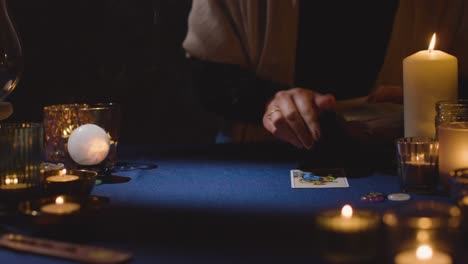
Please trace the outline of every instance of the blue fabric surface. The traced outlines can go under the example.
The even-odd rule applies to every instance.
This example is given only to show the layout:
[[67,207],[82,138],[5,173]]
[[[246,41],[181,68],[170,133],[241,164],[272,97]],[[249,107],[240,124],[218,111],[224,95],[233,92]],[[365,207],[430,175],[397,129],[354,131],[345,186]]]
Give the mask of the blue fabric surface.
[[[132,263],[278,263],[282,262],[303,263],[321,263],[313,249],[313,217],[319,210],[327,208],[341,208],[345,203],[357,208],[368,208],[382,213],[391,208],[395,208],[413,200],[434,200],[451,203],[449,197],[432,195],[412,195],[412,200],[404,202],[385,201],[380,203],[367,203],[360,200],[361,195],[370,192],[394,193],[399,191],[397,175],[376,172],[359,178],[348,178],[350,188],[320,189],[291,189],[290,170],[299,167],[295,159],[283,160],[279,159],[257,160],[248,158],[252,153],[241,152],[236,155],[231,155],[220,147],[215,152],[198,154],[185,148],[177,149],[173,152],[166,152],[156,148],[128,148],[120,154],[120,159],[131,163],[146,164],[156,164],[158,168],[118,171],[113,174],[129,178],[128,182],[97,185],[92,194],[111,198],[109,206],[88,224],[65,227],[67,232],[58,231],[52,236],[49,232],[55,228],[51,227],[46,231],[41,229],[30,231],[31,235],[48,237],[130,251],[136,255]],[[13,252],[0,248],[0,263],[69,263],[63,260]]]

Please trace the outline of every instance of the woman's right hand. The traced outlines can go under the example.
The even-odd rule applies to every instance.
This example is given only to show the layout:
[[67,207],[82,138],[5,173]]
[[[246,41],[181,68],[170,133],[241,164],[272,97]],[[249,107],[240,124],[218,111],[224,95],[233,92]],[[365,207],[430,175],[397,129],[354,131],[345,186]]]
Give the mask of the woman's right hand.
[[299,148],[311,149],[320,138],[320,126],[318,118],[320,112],[326,110],[330,110],[335,108],[335,97],[330,94],[322,94],[303,88],[294,88],[277,92],[273,98],[267,103],[266,110],[263,117],[263,124],[265,128],[277,138],[281,140],[289,143]]

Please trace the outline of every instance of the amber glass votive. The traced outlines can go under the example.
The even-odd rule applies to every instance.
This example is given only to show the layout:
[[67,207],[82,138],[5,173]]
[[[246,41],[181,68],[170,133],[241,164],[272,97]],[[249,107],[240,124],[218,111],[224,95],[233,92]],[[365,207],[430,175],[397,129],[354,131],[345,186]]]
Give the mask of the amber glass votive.
[[322,211],[316,216],[317,242],[321,256],[325,260],[332,263],[365,263],[370,262],[376,258],[379,251],[378,241],[379,237],[380,221],[380,217],[378,213],[372,211],[360,209],[353,209],[350,205],[346,205],[338,209],[331,209]]
[[437,190],[438,178],[438,162],[439,146],[437,141],[431,137],[406,137],[404,138],[400,138],[395,141],[396,147],[396,152],[398,164],[398,171],[401,191],[405,192],[418,193],[433,193]]
[[384,215],[383,220],[389,247],[388,255],[394,262],[399,264],[420,263],[442,263],[449,264],[453,263],[459,236],[459,230],[461,219],[461,213],[459,208],[455,205],[432,201],[414,201],[395,209],[388,210]]

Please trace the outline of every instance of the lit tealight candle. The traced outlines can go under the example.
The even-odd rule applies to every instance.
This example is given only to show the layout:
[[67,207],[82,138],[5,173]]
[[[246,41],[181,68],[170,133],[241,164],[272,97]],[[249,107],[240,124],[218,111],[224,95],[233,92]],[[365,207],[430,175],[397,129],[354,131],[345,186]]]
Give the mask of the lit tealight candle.
[[440,100],[457,99],[458,95],[458,61],[456,57],[442,51],[434,49],[436,37],[434,33],[428,49],[420,51],[403,59],[403,80],[404,102],[404,133],[405,137],[416,136],[428,136],[433,137],[435,134],[435,126],[434,119],[436,102]]
[[108,135],[105,130],[98,126],[94,124],[85,124],[75,129],[71,134],[68,140],[68,151],[72,159],[77,163],[81,165],[96,165],[102,162],[107,156],[109,152],[110,148],[110,139]]
[[67,170],[65,169],[63,169],[59,175],[50,176],[45,179],[49,182],[70,182],[78,180],[79,178],[78,176],[74,175],[67,174]]
[[320,212],[317,216],[316,221],[318,231],[319,249],[323,257],[327,260],[333,263],[346,263],[351,262],[356,263],[368,261],[376,255],[378,250],[377,243],[380,217],[377,213],[365,210],[355,210],[349,205],[345,205],[339,210],[332,209]]
[[395,258],[395,264],[452,264],[452,259],[449,255],[445,253],[440,251],[434,250],[428,245],[421,245],[415,250],[407,250],[397,254]]
[[70,214],[79,210],[80,209],[80,205],[76,203],[70,202],[65,202],[64,197],[60,196],[56,198],[55,203],[47,204],[41,207],[41,211],[45,213],[52,214],[62,215],[65,214]]
[[0,189],[5,190],[15,190],[24,189],[28,188],[28,185],[25,183],[19,183],[19,181],[16,175],[6,175],[2,185],[0,185]]
[[360,214],[354,214],[352,207],[348,205],[343,206],[339,215],[337,215],[321,219],[320,219],[319,223],[323,228],[331,230],[331,231],[348,233],[351,232],[359,232],[364,230],[369,229],[375,228],[378,222],[378,219],[374,217],[364,217]]

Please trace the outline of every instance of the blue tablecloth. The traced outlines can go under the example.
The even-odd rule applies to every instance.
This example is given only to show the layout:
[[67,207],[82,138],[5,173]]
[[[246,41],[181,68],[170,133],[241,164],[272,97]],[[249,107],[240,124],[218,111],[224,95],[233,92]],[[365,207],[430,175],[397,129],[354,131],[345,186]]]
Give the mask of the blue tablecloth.
[[[299,160],[292,156],[280,157],[273,151],[257,151],[255,147],[207,146],[147,147],[120,147],[119,160],[139,165],[152,164],[158,166],[117,171],[113,174],[127,178],[127,182],[97,185],[91,194],[110,198],[110,204],[94,218],[92,222],[68,227],[70,232],[58,231],[54,233],[52,228],[27,230],[33,236],[53,237],[62,240],[129,251],[135,255],[131,263],[257,263],[280,262],[301,263],[320,263],[314,246],[314,214],[324,208],[341,208],[345,203],[357,208],[367,208],[381,213],[414,200],[434,200],[451,203],[449,197],[441,195],[412,195],[412,200],[403,202],[387,201],[379,203],[367,203],[360,200],[362,194],[374,191],[389,193],[400,192],[396,174],[375,171],[359,177],[348,178],[350,188],[318,189],[292,189],[289,170],[300,167]],[[0,263],[68,263],[64,260],[14,252],[0,248]]]

